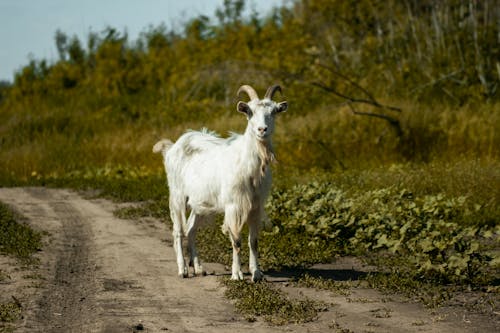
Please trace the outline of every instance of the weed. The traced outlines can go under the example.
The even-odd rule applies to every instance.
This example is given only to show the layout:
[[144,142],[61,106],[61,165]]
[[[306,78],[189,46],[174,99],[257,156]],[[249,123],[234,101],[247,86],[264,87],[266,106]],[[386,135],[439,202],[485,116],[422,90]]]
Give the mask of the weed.
[[347,328],[342,327],[337,321],[333,320],[329,325],[329,328],[333,330],[333,332],[338,333],[353,333],[353,331]]
[[114,216],[115,216],[122,219],[135,219],[149,215],[149,214],[145,207],[124,207],[113,211]]
[[320,308],[319,303],[308,299],[290,299],[277,289],[267,282],[252,283],[245,281],[233,281],[228,278],[224,278],[220,280],[226,288],[225,295],[230,299],[235,300],[235,305],[238,311],[244,315],[249,321],[254,321],[256,317],[262,317],[268,322],[277,325],[283,325],[289,323],[302,323],[309,322],[315,319]]
[[392,315],[391,316],[392,310],[388,308],[383,307],[385,308],[379,308],[371,310],[369,311],[373,313],[372,314],[374,318],[390,318]]
[[169,217],[169,213],[168,200],[157,200],[153,201],[142,202],[139,206],[119,208],[113,212],[115,216],[125,219],[137,219],[141,217],[154,217],[161,220],[167,220]]
[[313,277],[308,274],[304,274],[304,275],[294,280],[294,284],[299,287],[313,288],[321,290],[326,290],[330,291],[335,294],[346,296],[350,295],[351,284],[347,282],[341,282],[335,281],[331,279],[325,279],[321,277]]
[[[27,224],[23,223],[24,218],[15,212],[4,203],[0,202],[0,252],[5,254],[12,255],[19,259],[26,264],[30,264],[36,261],[32,257],[33,253],[41,249],[42,233],[33,230]],[[22,307],[19,301],[12,295],[14,302],[8,302],[0,303],[0,323],[11,323],[21,318]],[[0,332],[9,332],[14,329],[8,325],[0,325]],[[11,278],[0,270],[0,281]]]
[[[228,237],[221,232],[221,224],[222,222],[219,216],[216,222],[210,225],[206,225],[201,228],[200,229],[197,234],[197,241],[198,251],[203,260],[210,262],[218,262],[228,266],[231,265],[232,259],[232,247]],[[242,246],[240,254],[242,265],[247,264],[248,252],[247,246]],[[245,239],[245,235],[247,235],[247,231],[246,229],[242,235],[242,239]]]
[[[403,292],[428,290],[417,294],[428,304],[441,304],[448,296],[441,292],[433,298],[431,289],[442,284],[469,285],[476,289],[494,284],[499,275],[500,195],[498,69],[497,55],[498,11],[491,10],[494,2],[448,2],[439,7],[393,1],[387,6],[374,6],[369,2],[358,3],[354,12],[345,2],[317,0],[304,7],[300,1],[264,19],[240,20],[239,13],[221,19],[221,26],[205,23],[195,29],[187,23],[184,35],[153,27],[135,44],[112,28],[89,38],[89,48],[63,54],[60,62],[32,61],[19,72],[13,85],[0,90],[0,186],[29,185],[67,187],[83,190],[98,190],[98,195],[120,201],[142,201],[141,206],[119,210],[116,215],[126,218],[153,216],[168,220],[167,190],[160,157],[151,153],[151,145],[164,135],[174,139],[188,128],[208,127],[223,133],[229,130],[242,131],[246,122],[236,114],[231,96],[243,76],[261,88],[271,76],[287,84],[285,91],[294,107],[280,119],[274,138],[278,161],[276,186],[267,206],[276,228],[271,232],[263,232],[259,243],[262,268],[304,267],[320,262],[328,262],[337,254],[369,255],[382,273],[369,275],[370,284]],[[0,251],[26,258],[39,247],[39,236],[18,223],[0,206]],[[219,229],[220,221],[199,231],[200,251],[205,260],[230,263],[230,245]],[[395,98],[382,103],[401,105],[402,110],[384,110],[382,117],[363,117],[352,114],[372,114],[387,97]],[[372,100],[366,105],[351,103],[362,98]],[[285,35],[299,36],[291,41],[280,38]],[[258,55],[259,50],[280,50]],[[242,251],[243,259],[249,255],[245,246]],[[323,285],[323,281],[302,282]]]
[[0,282],[1,282],[5,280],[10,279],[10,276],[6,273],[0,269]]
[[[420,279],[412,277],[411,272],[401,273],[402,267],[398,266],[392,273],[370,273],[365,278],[371,288],[375,288],[387,292],[395,292],[404,295],[410,299],[418,301],[427,307],[432,308],[438,307],[442,305],[446,302],[451,299],[452,295],[448,287],[443,286],[428,282],[423,281]],[[387,261],[384,265],[388,265]]]
[[21,318],[21,312],[22,308],[20,303],[18,301],[14,301],[12,302],[0,303],[0,322],[13,322]]
[[293,233],[300,234],[301,238],[309,241],[309,246],[321,247],[326,245],[331,252],[358,253],[388,250],[388,257],[392,256],[404,258],[410,263],[405,267],[413,272],[413,278],[418,276],[428,279],[469,283],[478,279],[484,279],[484,274],[490,271],[490,265],[495,266],[496,262],[488,252],[488,243],[497,239],[498,228],[487,221],[481,221],[478,217],[482,216],[480,207],[468,204],[465,197],[449,198],[439,194],[417,197],[407,189],[385,188],[350,195],[334,186],[329,182],[311,182],[306,184],[300,184],[286,190],[274,192],[268,206],[269,214],[279,231],[289,235]]
[[15,213],[6,205],[0,202],[0,252],[12,255],[24,260],[30,260],[32,254],[41,249],[41,245],[42,234],[32,229],[26,224],[18,221],[24,219]]

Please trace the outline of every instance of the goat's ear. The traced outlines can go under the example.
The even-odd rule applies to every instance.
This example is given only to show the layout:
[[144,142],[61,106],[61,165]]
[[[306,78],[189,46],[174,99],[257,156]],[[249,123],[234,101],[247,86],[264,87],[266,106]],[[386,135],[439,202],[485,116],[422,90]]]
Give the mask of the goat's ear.
[[278,113],[282,112],[286,112],[288,105],[287,101],[282,102],[278,103],[276,111]]
[[249,105],[241,101],[237,103],[237,110],[240,112],[246,114],[249,118],[252,114],[251,110],[249,106]]

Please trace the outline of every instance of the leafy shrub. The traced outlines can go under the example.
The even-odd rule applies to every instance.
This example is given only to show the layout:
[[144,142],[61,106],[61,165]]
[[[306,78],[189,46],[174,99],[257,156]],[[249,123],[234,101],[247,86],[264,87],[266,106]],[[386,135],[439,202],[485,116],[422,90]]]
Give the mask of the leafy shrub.
[[288,230],[293,229],[312,237],[310,241],[310,245],[318,245],[322,240],[335,241],[339,246],[344,247],[347,245],[343,242],[352,235],[352,225],[355,221],[354,216],[352,214],[353,200],[347,199],[344,192],[335,188],[329,182],[313,182],[303,185],[297,185],[288,190],[281,190],[273,193],[267,207],[268,212],[279,228]]
[[410,191],[391,188],[374,190],[352,196],[348,196],[345,192],[336,188],[330,182],[311,182],[274,193],[268,205],[270,215],[277,228],[285,233],[295,232],[303,234],[310,244],[334,243],[336,248],[345,253],[349,252],[369,254],[375,251],[386,250],[392,255],[406,258],[416,277],[445,282],[470,282],[499,261],[492,254],[487,254],[485,245],[497,241],[500,233],[500,228],[467,222],[480,212],[481,206],[468,207],[466,197],[448,198],[443,195],[430,195],[414,198]]
[[364,199],[366,212],[360,216],[357,222],[355,235],[350,240],[353,246],[369,251],[380,249],[387,249],[392,253],[406,257],[410,264],[414,266],[422,277],[455,281],[471,281],[481,272],[481,268],[492,259],[484,253],[480,246],[485,240],[493,237],[495,233],[487,226],[472,226],[465,223],[466,216],[472,213],[467,206],[465,197],[453,198],[447,198],[442,195],[431,195],[420,198],[413,198],[412,194],[405,190],[398,192],[391,189],[384,189],[367,193]]

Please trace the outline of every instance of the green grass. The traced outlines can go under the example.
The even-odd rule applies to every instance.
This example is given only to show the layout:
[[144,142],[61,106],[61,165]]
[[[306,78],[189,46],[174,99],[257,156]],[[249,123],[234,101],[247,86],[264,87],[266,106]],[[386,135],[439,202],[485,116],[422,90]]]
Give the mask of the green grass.
[[[378,269],[362,279],[370,286],[389,293],[394,292],[404,295],[431,307],[438,307],[455,302],[468,306],[475,312],[480,306],[461,301],[460,292],[474,290],[480,299],[497,308],[495,297],[497,293],[500,274],[498,263],[499,252],[498,225],[500,214],[498,207],[499,189],[495,184],[500,169],[495,161],[476,161],[451,163],[399,164],[388,167],[329,174],[321,172],[298,175],[278,175],[269,203],[268,211],[275,225],[273,231],[261,233],[259,249],[263,270],[276,270],[307,267],[316,263],[329,263],[338,255],[355,255]],[[220,217],[214,224],[200,228],[198,235],[199,253],[205,261],[231,265],[231,248],[229,240],[220,231]],[[418,247],[392,252],[385,243],[406,221],[420,219],[423,224],[413,225],[412,241],[434,240],[446,244],[447,257]],[[156,216],[169,223],[166,194],[159,200],[151,199],[136,207],[122,209],[118,214],[122,217],[138,218],[142,216]],[[347,293],[349,288],[332,280],[303,276],[297,280],[297,286],[320,288],[339,293]],[[432,268],[407,259],[421,256],[440,266],[451,257],[450,268],[440,273]],[[248,247],[243,245],[241,254],[243,265],[248,263]],[[426,229],[426,223],[431,221],[434,228]],[[354,240],[363,235],[357,246]],[[377,225],[377,232],[368,228]],[[351,217],[358,222],[349,224]],[[243,240],[248,235],[244,229]],[[469,229],[475,231],[468,237]],[[427,212],[418,212],[426,207]],[[336,216],[341,220],[334,222]]]
[[[495,181],[500,177],[498,162],[477,160],[452,163],[396,164],[389,167],[364,170],[352,170],[340,173],[278,174],[268,207],[268,211],[275,225],[273,231],[261,233],[259,247],[262,269],[302,268],[321,262],[329,262],[337,255],[362,255],[367,250],[382,272],[394,265],[394,259],[409,257],[418,261],[398,261],[403,281],[420,280],[430,284],[463,283],[479,287],[493,283],[498,275],[498,230],[500,190]],[[125,218],[156,217],[169,223],[168,192],[163,174],[146,174],[138,176],[134,169],[120,168],[104,172],[95,172],[86,178],[72,178],[68,184],[81,188],[101,187],[100,195],[120,201],[142,201],[138,205],[116,211],[117,216]],[[201,228],[198,234],[199,251],[205,261],[227,264],[231,264],[231,248],[228,239],[220,231],[221,218],[215,224]],[[397,241],[403,226],[414,220],[404,248],[400,248]],[[242,246],[242,261],[246,264],[248,249]],[[434,249],[447,252],[445,257]],[[54,183],[64,185],[64,178]],[[446,231],[452,226],[453,232]],[[424,240],[432,240],[428,245]]]
[[[315,171],[307,173],[284,172],[278,167],[268,210],[275,225],[273,231],[261,233],[259,247],[262,269],[267,270],[308,267],[316,263],[329,263],[337,255],[356,255],[376,267],[379,273],[369,274],[365,279],[370,286],[388,292],[395,292],[415,299],[430,307],[437,307],[454,301],[461,290],[471,289],[482,294],[480,298],[493,304],[499,278],[498,255],[498,231],[500,189],[495,185],[500,173],[496,160],[465,160],[444,162],[395,164],[385,168],[357,169],[340,172]],[[476,236],[467,239],[467,244],[479,244],[456,279],[451,271],[443,275],[423,274],[419,267],[407,260],[408,254],[388,251],[383,247],[377,248],[380,236],[391,235],[383,216],[401,216],[393,221],[402,221],[419,217],[426,221],[427,217],[400,210],[414,202],[418,205],[435,205],[438,210],[449,205],[452,210],[441,217],[443,223],[453,223],[456,230],[473,227],[481,229]],[[24,184],[71,187],[85,191],[93,196],[102,196],[113,200],[136,203],[133,207],[123,208],[114,213],[119,217],[137,219],[144,216],[153,216],[169,224],[168,191],[163,172],[152,172],[130,167],[121,166],[92,169],[60,177],[35,176]],[[309,313],[311,305],[290,305],[286,299],[260,286],[233,285],[229,295],[268,293],[278,300],[265,306],[278,311],[297,313],[296,317],[272,317],[258,307],[243,315],[250,320],[260,317],[275,324],[312,320],[316,315]],[[198,234],[198,247],[203,260],[231,265],[231,248],[229,240],[220,231],[220,217],[214,224],[201,228]],[[335,281],[302,276],[296,285],[325,289],[340,293],[349,292]],[[350,215],[357,221],[376,214],[383,215],[367,224],[350,224]],[[353,247],[352,238],[361,230],[364,234],[359,247]],[[366,233],[369,224],[381,227],[378,234]],[[242,263],[247,265],[248,253],[247,246],[242,246]],[[452,243],[449,254],[462,251]],[[425,256],[431,255],[440,260],[431,253],[423,252]],[[333,222],[332,217],[341,219]],[[469,305],[473,310],[478,306]],[[482,237],[490,232],[490,237]],[[491,290],[487,294],[481,290]]]
[[303,276],[295,278],[294,285],[298,287],[313,288],[320,290],[326,290],[338,295],[349,296],[351,288],[353,287],[353,283],[350,281],[335,281],[331,279],[320,277],[315,277],[308,274],[301,275]]
[[[453,297],[451,290],[459,291],[464,289],[457,286],[452,288],[423,281],[419,279],[415,279],[411,274],[400,273],[405,270],[405,266],[400,266],[389,273],[385,273],[377,272],[368,274],[364,279],[368,284],[369,287],[378,289],[386,293],[397,293],[405,296],[414,301],[418,301],[427,307],[432,308],[436,308],[443,305]],[[383,267],[388,268],[389,261],[383,262]]]
[[[378,119],[353,116],[347,106],[337,107],[318,105],[306,112],[292,109],[278,119],[274,143],[278,161],[274,168],[274,185],[268,208],[275,226],[272,232],[262,232],[259,244],[261,263],[264,270],[308,267],[316,263],[329,263],[337,255],[356,255],[374,258],[379,271],[394,275],[380,275],[372,285],[419,289],[412,282],[437,286],[447,284],[472,285],[474,290],[491,286],[498,278],[498,226],[500,219],[500,182],[498,103],[484,103],[476,105],[421,104],[406,102],[397,104],[404,108],[399,118],[403,133],[398,137],[386,123]],[[60,104],[35,98],[0,110],[10,120],[0,131],[4,138],[0,143],[0,183],[3,187],[32,185],[71,188],[84,191],[89,195],[138,204],[115,212],[118,217],[138,219],[142,216],[153,216],[169,223],[168,192],[161,157],[151,153],[151,146],[162,137],[175,138],[188,128],[208,127],[224,135],[229,130],[243,131],[245,119],[219,102],[205,104],[213,113],[200,112],[178,115],[171,112],[162,120],[165,106],[141,95],[125,100],[103,98],[94,103],[85,95],[72,95],[68,102],[77,112],[69,116]],[[201,229],[198,235],[200,253],[204,261],[231,264],[230,242],[220,231],[220,219],[214,225]],[[396,246],[397,237],[406,221],[418,232],[409,235],[403,250]],[[137,119],[128,119],[122,111],[136,109],[138,104],[149,111]],[[453,211],[440,217],[418,212],[427,206]],[[242,256],[244,265],[248,257],[248,249],[243,245]],[[405,257],[416,258],[416,262],[397,261]],[[389,272],[396,261],[400,267],[399,271]]]
[[271,324],[280,325],[291,323],[303,323],[313,321],[316,317],[321,308],[321,304],[306,298],[292,299],[286,296],[283,292],[276,288],[271,283],[265,282],[253,283],[246,281],[233,281],[228,278],[224,278],[220,281],[226,288],[225,294],[229,299],[234,300],[236,309],[250,321],[255,321],[257,317],[261,317]]
[[[275,228],[260,235],[261,264],[265,270],[304,267],[331,260],[338,255],[357,255],[371,260],[381,274],[369,276],[372,285],[401,292],[452,285],[469,286],[474,290],[496,288],[499,280],[500,162],[500,108],[495,54],[498,14],[488,9],[492,6],[446,4],[435,9],[393,1],[391,6],[374,6],[368,2],[344,6],[343,2],[316,0],[307,5],[281,9],[269,17],[244,21],[238,12],[215,25],[197,19],[186,23],[184,36],[153,27],[135,44],[111,27],[100,35],[92,35],[94,48],[66,51],[66,59],[53,64],[35,60],[22,69],[12,87],[3,87],[0,92],[0,186],[45,186],[71,188],[84,191],[88,195],[137,204],[115,212],[122,218],[157,217],[168,223],[168,192],[160,156],[151,153],[152,145],[163,136],[174,140],[186,130],[207,127],[224,135],[229,131],[243,132],[246,119],[235,111],[237,87],[248,82],[261,91],[274,81],[282,83],[284,95],[291,109],[277,119],[274,143],[276,158],[274,185],[268,208]],[[0,251],[18,251],[17,257],[29,256],[38,247],[35,235],[11,222],[15,217],[0,206],[2,228]],[[231,263],[229,240],[220,231],[220,220],[199,231],[199,248],[204,260]],[[332,90],[355,99],[375,99],[382,104],[400,107],[400,113],[339,97]],[[373,112],[391,118],[398,128],[381,118],[354,115]],[[268,45],[263,50],[276,50],[262,57],[253,45]],[[241,252],[244,263],[249,254],[245,245]],[[298,36],[291,42],[282,38],[284,34]],[[465,21],[460,13],[471,10]],[[301,282],[322,285],[327,281]],[[331,89],[318,89],[318,82]],[[331,19],[340,15],[344,20]]]
[[42,234],[30,228],[27,224],[22,222],[23,218],[14,212],[6,205],[0,202],[0,252],[5,254],[12,255],[23,260],[30,260],[33,253],[34,253],[40,250],[42,246]]
[[18,320],[22,318],[22,307],[20,303],[16,300],[10,302],[0,303],[0,333],[9,333],[14,332],[15,328],[14,323]]
[[[0,253],[13,256],[25,263],[32,263],[35,261],[31,256],[42,248],[42,233],[33,230],[26,224],[23,217],[15,212],[8,206],[0,201]],[[22,307],[18,300],[13,297],[14,301],[8,302],[0,302],[0,332],[9,332],[14,329],[7,323],[11,323],[21,318]],[[9,278],[0,271],[0,280]]]
[[22,308],[20,304],[16,301],[13,302],[1,303],[0,304],[0,322],[9,323],[9,322],[13,322],[21,318],[21,312]]

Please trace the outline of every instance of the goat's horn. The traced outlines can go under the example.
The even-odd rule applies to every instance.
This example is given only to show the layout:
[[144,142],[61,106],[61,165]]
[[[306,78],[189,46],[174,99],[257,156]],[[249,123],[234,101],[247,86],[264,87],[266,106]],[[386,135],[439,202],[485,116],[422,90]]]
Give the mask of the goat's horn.
[[247,85],[242,85],[238,90],[237,95],[238,95],[242,92],[246,92],[250,98],[250,100],[254,100],[256,99],[258,100],[259,98],[255,90],[251,86]]
[[276,91],[279,91],[281,94],[282,92],[280,85],[274,85],[270,87],[269,87],[266,93],[264,98],[267,98],[272,99]]

